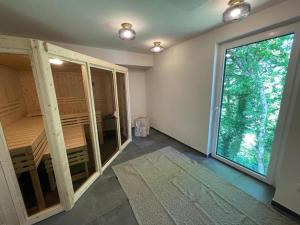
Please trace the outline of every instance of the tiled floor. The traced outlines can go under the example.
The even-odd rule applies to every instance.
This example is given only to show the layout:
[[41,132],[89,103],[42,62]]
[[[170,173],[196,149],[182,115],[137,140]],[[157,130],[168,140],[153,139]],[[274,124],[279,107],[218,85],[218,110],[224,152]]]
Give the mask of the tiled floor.
[[[96,182],[92,186],[78,201],[72,210],[61,213],[39,223],[39,225],[97,225],[101,224],[110,225],[133,225],[137,224],[135,217],[127,199],[126,195],[122,189],[110,165]],[[269,204],[275,192],[273,188],[250,177],[212,158],[205,158],[198,152],[183,144],[151,128],[150,136],[146,138],[133,138],[133,142],[129,144],[127,148],[116,158],[112,165],[115,165],[148,153],[155,151],[167,146],[171,146],[181,151],[187,156],[210,169],[231,183],[254,197],[260,201]]]

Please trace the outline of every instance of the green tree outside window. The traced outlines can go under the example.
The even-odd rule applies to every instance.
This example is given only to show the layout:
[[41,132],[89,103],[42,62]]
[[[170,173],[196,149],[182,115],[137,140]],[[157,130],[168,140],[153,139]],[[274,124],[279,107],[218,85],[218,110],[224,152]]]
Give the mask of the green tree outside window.
[[273,141],[280,109],[281,102],[285,84],[290,55],[294,38],[294,34],[290,34],[226,50],[223,86],[223,91],[219,130],[217,150],[217,154],[237,163],[262,175],[266,176],[271,154]]

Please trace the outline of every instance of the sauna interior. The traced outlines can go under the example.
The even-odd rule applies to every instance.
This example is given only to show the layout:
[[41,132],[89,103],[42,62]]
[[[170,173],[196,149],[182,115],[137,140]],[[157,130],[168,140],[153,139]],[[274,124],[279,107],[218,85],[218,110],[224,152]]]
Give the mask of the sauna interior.
[[[94,140],[92,139],[90,110],[88,106],[87,89],[85,88],[83,72],[86,68],[82,65],[66,61],[62,61],[62,65],[51,64],[52,73],[61,122],[65,144],[72,180],[74,192],[95,172],[95,155]],[[97,111],[96,114],[97,121],[101,124],[101,111]],[[102,138],[102,133],[100,130],[99,134]]]
[[[128,92],[126,88],[127,76],[127,69],[123,67],[75,52],[38,40],[8,37],[0,43],[7,46],[0,54],[0,136],[1,166],[4,176],[0,176],[4,180],[3,185],[7,185],[3,192],[8,191],[6,199],[10,199],[5,210],[5,216],[9,216],[11,220],[21,224],[33,224],[55,214],[72,209],[76,203],[131,140],[131,133],[128,126],[130,119],[127,108]],[[122,71],[122,77],[117,79],[117,71]],[[11,47],[12,40],[21,45]]]
[[115,88],[114,86],[113,73],[112,71],[94,67],[90,67],[92,83],[93,94],[95,106],[95,111],[101,115],[101,122],[97,121],[97,130],[100,147],[101,162],[103,166],[116,154],[119,149],[118,140],[119,139],[118,134],[116,111]]
[[28,55],[0,53],[0,119],[7,145],[13,164],[28,216],[34,214],[59,203],[59,199],[54,175],[49,177],[47,172],[52,171],[52,163],[48,148],[48,144],[44,128],[44,125],[31,66],[31,61]]
[[125,74],[123,73],[117,72],[116,75],[117,82],[118,101],[119,108],[120,128],[121,142],[122,144],[126,142],[127,141],[129,137],[128,130],[128,112],[126,94],[126,83]]

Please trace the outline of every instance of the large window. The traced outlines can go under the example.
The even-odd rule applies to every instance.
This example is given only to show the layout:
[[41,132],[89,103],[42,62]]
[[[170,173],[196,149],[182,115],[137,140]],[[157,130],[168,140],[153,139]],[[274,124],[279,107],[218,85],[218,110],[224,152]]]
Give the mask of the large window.
[[216,154],[239,165],[255,172],[263,176],[267,176],[272,151],[272,147],[277,124],[288,71],[288,67],[294,38],[294,33],[256,42],[241,46],[226,49],[223,77],[223,85],[221,101],[221,105],[217,143]]

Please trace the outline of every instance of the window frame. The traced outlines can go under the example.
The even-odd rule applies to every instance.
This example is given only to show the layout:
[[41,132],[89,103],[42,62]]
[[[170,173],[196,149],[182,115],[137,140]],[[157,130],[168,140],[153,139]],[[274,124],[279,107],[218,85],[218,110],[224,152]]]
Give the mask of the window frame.
[[[238,37],[229,41],[216,44],[214,71],[213,76],[211,97],[210,120],[208,143],[208,152],[211,152],[212,157],[257,179],[274,186],[276,185],[276,177],[278,173],[286,142],[288,132],[290,125],[290,119],[296,102],[295,100],[298,88],[300,82],[300,78],[296,76],[297,72],[297,68],[300,46],[300,22],[261,32],[245,37]],[[217,145],[221,112],[220,113],[221,108],[223,88],[223,84],[225,64],[225,58],[226,50],[269,39],[289,34],[294,33],[294,41],[290,57],[287,76],[278,118],[277,127],[275,132],[268,172],[266,176],[262,175],[244,167],[217,154]]]

